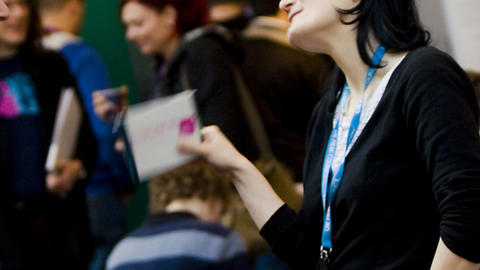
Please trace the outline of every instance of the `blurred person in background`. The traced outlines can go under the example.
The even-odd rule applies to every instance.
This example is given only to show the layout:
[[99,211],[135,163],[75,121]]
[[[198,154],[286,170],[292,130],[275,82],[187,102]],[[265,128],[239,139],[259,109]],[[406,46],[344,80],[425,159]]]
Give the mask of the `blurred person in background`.
[[305,139],[307,131],[308,121],[317,102],[325,91],[325,83],[330,74],[333,67],[333,62],[327,55],[309,54],[294,47],[287,41],[287,32],[289,25],[286,13],[278,8],[278,0],[255,0],[250,3],[256,16],[253,18],[243,33],[242,44],[244,59],[241,66],[243,75],[261,116],[270,140],[271,147],[277,159],[284,164],[292,171],[294,180],[301,181],[305,151]]
[[131,191],[133,183],[130,179],[121,159],[114,149],[114,137],[112,133],[112,124],[101,121],[94,111],[91,95],[96,90],[106,89],[111,87],[108,71],[101,57],[96,50],[81,39],[78,35],[83,25],[85,8],[85,0],[39,0],[38,5],[44,33],[42,43],[44,47],[60,52],[64,57],[68,64],[71,72],[75,78],[91,126],[99,147],[99,156],[93,172],[88,178],[85,192],[91,229],[95,244],[95,252],[91,265],[90,270],[103,269],[105,260],[112,247],[126,232],[126,216],[120,194]]
[[[249,158],[255,158],[256,154],[250,134],[246,124],[243,111],[238,101],[238,95],[234,77],[234,71],[237,52],[231,42],[228,30],[220,27],[205,26],[208,22],[208,7],[205,0],[121,0],[119,7],[122,21],[126,28],[126,35],[127,39],[137,44],[141,51],[156,60],[156,82],[150,98],[161,97],[175,94],[188,89],[196,89],[195,100],[201,121],[204,125],[215,124],[221,126],[225,133],[240,150]],[[101,93],[97,92],[93,94],[96,112],[105,119],[108,114],[115,109]]]
[[91,242],[84,198],[84,179],[92,170],[96,156],[96,144],[87,121],[83,121],[80,131],[78,147],[73,160],[59,160],[57,164],[57,172],[46,172],[45,166],[47,153],[51,140],[61,89],[75,85],[74,80],[63,58],[58,54],[43,50],[40,45],[40,26],[34,2],[29,0],[6,0],[10,13],[8,19],[0,22],[0,176],[1,182],[0,193],[0,269],[86,269],[91,253]]
[[228,29],[235,32],[240,32],[244,30],[248,23],[250,18],[247,7],[248,5],[248,0],[209,0],[209,13],[212,23],[214,23],[222,25]]
[[224,174],[220,173],[204,162],[195,162],[181,167],[153,179],[149,181],[150,201],[150,214],[140,228],[131,233],[116,246],[108,259],[107,270],[161,269],[180,270],[210,269],[225,270],[230,269],[247,270],[251,268],[245,248],[239,235],[219,224],[220,218],[228,203],[229,195],[232,191],[229,182]]

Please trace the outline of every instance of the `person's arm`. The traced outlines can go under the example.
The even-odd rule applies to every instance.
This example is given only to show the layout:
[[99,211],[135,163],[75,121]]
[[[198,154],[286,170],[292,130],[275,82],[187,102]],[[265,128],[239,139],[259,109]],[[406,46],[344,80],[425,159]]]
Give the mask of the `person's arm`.
[[480,270],[480,264],[471,262],[457,255],[449,249],[441,239],[440,239],[435,255],[431,268],[431,270],[453,270],[451,269],[460,270]]
[[233,182],[237,190],[258,228],[262,228],[268,220],[284,203],[274,191],[266,179],[256,168],[250,161],[240,154],[228,140],[218,127],[214,126],[209,126],[202,129],[202,140],[201,144],[195,144],[184,140],[179,143],[179,149],[184,152],[197,154],[204,157],[215,166],[229,171],[233,174],[234,178]]
[[[303,211],[296,212],[282,201],[274,192],[265,179],[247,159],[238,152],[217,127],[212,126],[202,129],[202,140],[200,144],[189,141],[185,138],[179,141],[179,149],[184,152],[198,154],[220,169],[233,173],[235,177],[234,183],[240,194],[256,225],[261,229],[260,233],[271,246],[273,252],[293,269],[314,269],[318,260],[320,244],[318,240],[320,236],[320,225],[315,217],[307,218]],[[313,115],[321,115],[321,112]],[[316,121],[312,121],[314,127]],[[309,133],[316,129],[312,128]]]
[[[66,56],[69,61],[70,67],[76,79],[78,87],[78,91],[81,96],[86,113],[88,117],[88,121],[98,143],[98,152],[99,156],[95,171],[91,176],[92,181],[110,181],[115,179],[122,188],[130,189],[131,181],[120,155],[114,149],[114,145],[117,138],[112,132],[113,124],[102,120],[101,115],[97,115],[95,103],[100,101],[100,107],[105,106],[111,106],[115,107],[113,111],[104,110],[104,117],[113,119],[116,113],[124,107],[127,103],[127,97],[128,89],[125,85],[118,88],[111,88],[110,80],[107,68],[99,54],[91,47],[84,43],[74,43],[63,48],[62,51]],[[101,93],[98,97],[97,93]]]
[[[406,84],[404,113],[406,117],[406,126],[415,131],[416,148],[431,178],[432,193],[434,196],[438,211],[440,235],[441,240],[433,264],[438,269],[456,269],[462,266],[463,260],[480,263],[480,254],[477,247],[480,242],[480,177],[480,143],[477,126],[478,109],[474,93],[467,77],[461,69],[452,59],[437,52],[433,54],[426,52],[416,57],[417,61],[409,68],[413,71]],[[455,267],[448,266],[456,263]]]

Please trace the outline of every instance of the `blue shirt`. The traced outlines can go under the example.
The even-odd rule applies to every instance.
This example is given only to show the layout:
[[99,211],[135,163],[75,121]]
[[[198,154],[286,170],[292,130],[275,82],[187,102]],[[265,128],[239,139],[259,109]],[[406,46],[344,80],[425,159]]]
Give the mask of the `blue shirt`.
[[51,49],[56,49],[65,57],[70,70],[76,79],[78,90],[81,96],[88,119],[93,132],[97,140],[99,156],[94,170],[90,175],[86,190],[87,193],[92,193],[113,192],[115,185],[119,184],[124,187],[129,187],[131,182],[126,169],[120,156],[115,152],[114,147],[115,138],[112,133],[112,125],[101,121],[95,114],[91,96],[94,91],[109,88],[111,86],[107,69],[101,57],[92,47],[85,43],[80,39],[65,32],[57,31],[52,33],[44,39],[44,44]]

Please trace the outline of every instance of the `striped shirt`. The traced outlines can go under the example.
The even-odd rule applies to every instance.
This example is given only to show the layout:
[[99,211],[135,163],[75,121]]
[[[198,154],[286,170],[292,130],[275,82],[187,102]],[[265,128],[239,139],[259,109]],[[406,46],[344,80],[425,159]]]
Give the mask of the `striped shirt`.
[[107,270],[140,270],[147,269],[178,270],[187,269],[191,270],[204,269],[251,269],[243,242],[236,233],[215,223],[201,221],[188,213],[164,213],[148,217],[144,224],[138,229],[119,242],[110,255],[107,262]]

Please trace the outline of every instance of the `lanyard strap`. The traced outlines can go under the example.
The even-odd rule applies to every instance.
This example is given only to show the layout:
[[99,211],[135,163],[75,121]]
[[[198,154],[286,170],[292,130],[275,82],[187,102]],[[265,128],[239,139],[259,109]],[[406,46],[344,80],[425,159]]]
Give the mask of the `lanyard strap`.
[[[355,110],[349,129],[348,134],[345,153],[343,160],[337,172],[333,175],[332,166],[338,142],[339,125],[342,117],[336,120],[327,145],[327,149],[325,154],[322,175],[322,200],[324,207],[323,231],[322,236],[322,254],[326,248],[331,251],[332,247],[331,234],[331,204],[340,184],[343,175],[346,156],[348,152],[347,151],[351,146],[356,133],[359,127],[364,104],[364,96],[365,92],[375,75],[377,68],[373,67],[369,67],[367,71],[363,94],[361,99]],[[347,83],[345,83],[338,105],[342,110],[345,110],[345,106],[351,91]],[[386,51],[386,48],[380,45],[376,50],[372,59],[372,63],[375,65],[379,65]]]

